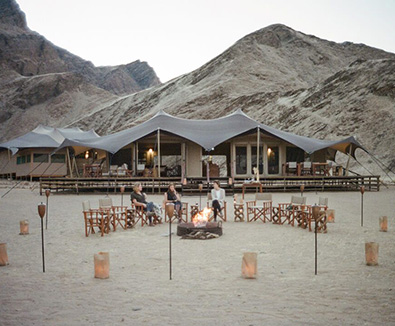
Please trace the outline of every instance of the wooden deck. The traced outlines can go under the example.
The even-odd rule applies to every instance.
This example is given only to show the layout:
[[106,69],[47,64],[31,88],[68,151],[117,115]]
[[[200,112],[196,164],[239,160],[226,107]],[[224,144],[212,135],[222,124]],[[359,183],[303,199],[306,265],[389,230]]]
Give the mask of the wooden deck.
[[[40,178],[40,194],[43,194],[45,189],[50,189],[52,193],[62,192],[63,193],[110,192],[114,193],[119,191],[120,186],[125,186],[127,192],[132,191],[133,185],[137,182],[142,183],[144,191],[148,193],[162,193],[166,191],[170,183],[176,184],[176,189],[184,195],[195,195],[199,194],[199,184],[203,184],[202,192],[206,192],[212,188],[212,181],[208,184],[206,178],[187,178],[187,185],[182,185],[179,177],[175,178],[157,178],[129,177],[127,178]],[[260,180],[264,192],[284,192],[299,191],[301,184],[305,185],[304,191],[358,191],[362,185],[365,186],[366,191],[380,191],[380,176],[306,176],[302,177],[292,176],[279,177],[267,177]],[[232,185],[228,185],[228,178],[215,178],[221,181],[221,186],[226,190],[227,194],[240,193],[245,183],[245,179],[235,179]],[[256,192],[258,187],[246,187],[245,192]]]

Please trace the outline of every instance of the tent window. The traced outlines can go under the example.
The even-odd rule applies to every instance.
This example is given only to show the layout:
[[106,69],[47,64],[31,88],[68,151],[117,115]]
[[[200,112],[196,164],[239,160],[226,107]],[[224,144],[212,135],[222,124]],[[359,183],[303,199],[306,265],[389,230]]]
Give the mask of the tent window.
[[53,154],[51,157],[51,162],[54,163],[65,163],[65,155],[63,154]]
[[286,147],[286,161],[289,162],[303,162],[305,157],[304,155],[304,151],[302,149],[295,147]]
[[26,163],[26,156],[18,156],[17,159],[17,165],[24,164]]
[[33,162],[36,163],[45,163],[49,162],[49,155],[47,154],[33,154]]
[[31,154],[27,154],[29,155],[26,155],[26,163],[30,163],[31,161]]
[[268,174],[279,174],[279,147],[269,147],[268,150]]
[[247,174],[247,147],[245,146],[236,146],[236,174]]

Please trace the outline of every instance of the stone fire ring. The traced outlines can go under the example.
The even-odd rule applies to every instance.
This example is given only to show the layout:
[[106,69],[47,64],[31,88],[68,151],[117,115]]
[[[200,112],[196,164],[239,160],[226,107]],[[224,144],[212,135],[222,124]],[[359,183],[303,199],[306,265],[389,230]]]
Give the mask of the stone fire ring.
[[177,225],[177,234],[178,236],[182,236],[190,233],[195,231],[199,231],[208,232],[216,234],[220,236],[222,235],[222,223],[220,222],[208,222],[205,227],[195,227],[193,223],[192,222],[190,223],[181,223]]

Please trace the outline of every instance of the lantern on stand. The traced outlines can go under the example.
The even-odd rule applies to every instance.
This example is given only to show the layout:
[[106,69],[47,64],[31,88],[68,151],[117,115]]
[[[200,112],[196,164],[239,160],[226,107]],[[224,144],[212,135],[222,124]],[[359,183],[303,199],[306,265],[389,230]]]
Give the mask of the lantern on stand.
[[303,183],[300,187],[301,195],[303,198],[303,194],[305,187],[305,186]]
[[253,252],[247,252],[243,254],[242,263],[242,277],[245,278],[250,279],[254,279],[256,278],[257,270],[257,253]]
[[203,184],[201,184],[203,183],[199,184],[199,212],[201,209],[201,193],[203,189]]
[[43,269],[44,274],[45,272],[45,264],[44,247],[44,238],[43,223],[43,219],[45,215],[46,207],[46,205],[45,204],[41,202],[38,206],[38,213],[41,220],[41,226],[42,244],[42,253]]
[[319,206],[315,204],[312,207],[312,217],[315,223],[315,275],[317,275],[317,260],[318,256],[317,239],[317,226],[318,222],[317,222],[320,210],[320,206]]
[[121,206],[123,206],[123,195],[125,191],[125,186],[121,186],[120,188],[121,198]]
[[109,267],[110,269],[109,253],[107,252],[99,252],[98,254],[94,254],[94,277],[97,278],[101,279],[105,279],[109,278]]
[[5,266],[9,264],[8,260],[7,249],[6,243],[0,243],[0,266]]
[[335,210],[333,209],[327,209],[326,213],[327,217],[327,222],[330,223],[334,223],[335,221]]
[[48,219],[48,215],[49,207],[48,209],[49,205],[48,207],[49,203],[48,202],[50,194],[50,189],[46,189],[45,191],[46,199],[46,225],[45,229],[47,229]]
[[29,233],[29,221],[27,220],[21,220],[20,223],[20,233],[18,234],[23,235],[28,235]]
[[361,227],[363,227],[363,196],[365,191],[365,187],[363,186],[360,187],[361,197]]

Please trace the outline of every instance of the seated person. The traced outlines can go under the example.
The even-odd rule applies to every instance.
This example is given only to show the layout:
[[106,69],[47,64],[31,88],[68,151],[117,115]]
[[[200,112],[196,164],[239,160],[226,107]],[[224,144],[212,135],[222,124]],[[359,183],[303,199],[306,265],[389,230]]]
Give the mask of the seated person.
[[146,196],[142,191],[142,187],[141,183],[136,183],[133,188],[133,192],[131,194],[131,202],[137,207],[143,207],[144,212],[147,212],[147,216],[149,220],[149,226],[155,226],[152,222],[152,218],[155,214],[154,210],[156,205],[152,202],[147,202],[146,200]]
[[178,220],[179,224],[181,222],[182,214],[182,204],[180,200],[180,196],[175,189],[175,185],[173,183],[169,183],[168,191],[164,194],[164,207],[165,205],[170,203],[174,204],[174,209],[176,212],[178,216]]
[[216,221],[218,215],[219,215],[221,219],[223,216],[222,212],[221,212],[224,206],[225,194],[225,190],[221,188],[220,189],[220,184],[218,180],[215,180],[213,184],[214,189],[211,190],[212,202],[212,206],[214,213],[214,221]]

